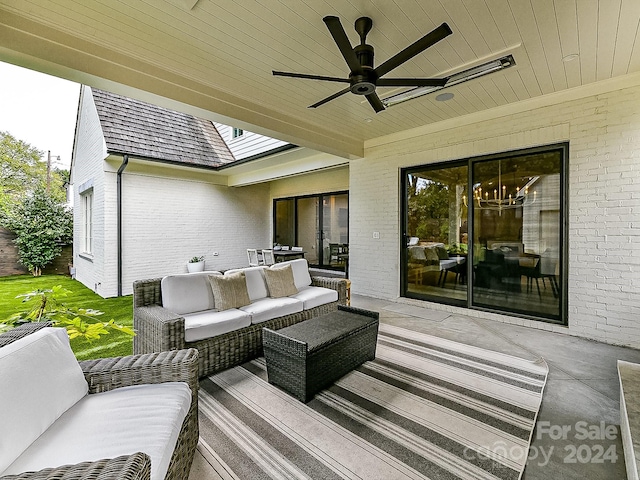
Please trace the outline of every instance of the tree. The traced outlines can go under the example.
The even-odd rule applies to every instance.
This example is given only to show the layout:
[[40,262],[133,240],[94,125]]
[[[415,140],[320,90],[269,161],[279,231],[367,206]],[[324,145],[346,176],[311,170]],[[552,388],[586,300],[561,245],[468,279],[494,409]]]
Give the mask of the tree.
[[424,240],[435,241],[440,241],[447,236],[448,230],[449,206],[449,189],[447,185],[431,181],[425,181],[422,185],[414,187],[414,193],[408,199],[408,231],[411,236],[417,236]]
[[49,191],[53,197],[63,203],[66,198],[66,192],[63,184],[68,181],[69,171],[55,168],[51,170],[51,177],[47,180],[47,162],[44,158],[43,152],[25,142],[17,139],[7,132],[0,132],[0,210],[7,210],[12,202],[18,202],[27,194],[31,193],[40,187],[45,187],[49,181]]
[[61,202],[48,193],[43,186],[39,186],[31,195],[25,195],[23,199],[0,214],[0,224],[18,235],[15,240],[18,250],[19,261],[35,276],[39,276],[43,267],[59,256],[62,250],[62,245],[70,243],[73,235],[73,219],[71,211],[67,209],[65,204]]
[[15,198],[18,198],[27,191],[32,191],[46,180],[46,163],[41,161],[43,153],[22,140],[17,139],[7,132],[0,132],[0,185],[5,194]]

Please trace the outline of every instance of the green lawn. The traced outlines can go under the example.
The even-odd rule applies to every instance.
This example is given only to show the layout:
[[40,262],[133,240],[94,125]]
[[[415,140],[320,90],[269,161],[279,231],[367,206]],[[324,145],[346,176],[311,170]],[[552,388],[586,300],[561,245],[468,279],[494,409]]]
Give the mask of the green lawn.
[[[48,289],[58,284],[74,293],[65,298],[64,303],[70,306],[93,309],[103,311],[104,315],[97,317],[102,321],[113,319],[119,324],[132,327],[132,296],[105,299],[96,294],[79,282],[63,275],[44,275],[40,277],[35,277],[28,275],[0,277],[0,321],[9,318],[15,313],[26,309],[21,300],[15,296],[39,289]],[[132,351],[132,337],[123,333],[115,332],[90,342],[84,339],[77,338],[71,341],[72,348],[79,360],[108,357],[130,355]]]

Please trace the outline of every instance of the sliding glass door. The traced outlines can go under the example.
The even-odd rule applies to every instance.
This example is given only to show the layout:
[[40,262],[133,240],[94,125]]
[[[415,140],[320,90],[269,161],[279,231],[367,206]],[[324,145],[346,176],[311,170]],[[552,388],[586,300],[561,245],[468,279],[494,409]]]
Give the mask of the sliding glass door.
[[348,194],[332,194],[322,196],[322,225],[320,231],[320,236],[322,239],[322,259],[321,266],[330,268],[343,270],[347,268],[348,262]]
[[521,314],[525,316],[562,323],[566,315],[565,231],[568,145],[562,144],[470,159],[453,163],[429,165],[404,170],[402,177],[404,228],[402,252],[402,295],[410,297],[488,310]]
[[318,231],[320,227],[320,220],[318,215],[319,199],[317,196],[292,199],[296,204],[296,214],[294,221],[297,241],[294,243],[302,248],[306,252],[305,257],[310,265],[319,265]]
[[561,231],[562,187],[562,156],[560,151],[532,153],[473,162],[473,219],[474,275],[473,301],[474,305],[556,319],[560,319],[560,304],[559,285],[563,284],[563,274],[560,267],[562,238]]
[[404,189],[406,201],[406,232],[404,240],[404,282],[406,295],[439,300],[446,299],[447,303],[466,304],[467,294],[467,246],[468,240],[466,199],[467,195],[468,167],[466,163],[439,165],[410,170],[406,173]]
[[339,192],[280,199],[274,200],[274,243],[281,245],[298,246],[302,247],[309,264],[317,267],[341,270],[346,270],[348,265],[348,192]]

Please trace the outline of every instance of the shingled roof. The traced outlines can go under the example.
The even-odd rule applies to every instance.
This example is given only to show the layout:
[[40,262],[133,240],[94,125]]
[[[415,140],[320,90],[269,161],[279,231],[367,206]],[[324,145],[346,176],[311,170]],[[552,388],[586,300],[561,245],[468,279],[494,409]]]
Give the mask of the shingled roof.
[[215,168],[234,162],[235,158],[211,121],[199,118],[94,88],[92,92],[100,121],[108,152],[201,167]]

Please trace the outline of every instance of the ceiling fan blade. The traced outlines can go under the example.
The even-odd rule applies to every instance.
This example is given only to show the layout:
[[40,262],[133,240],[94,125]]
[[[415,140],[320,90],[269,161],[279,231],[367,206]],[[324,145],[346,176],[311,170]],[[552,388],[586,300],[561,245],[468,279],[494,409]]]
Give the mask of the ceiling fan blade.
[[342,25],[338,17],[332,16],[325,16],[323,19],[332,36],[347,64],[352,72],[361,70],[361,65],[357,57]]
[[350,87],[347,87],[347,88],[340,91],[314,104],[309,106],[308,108],[316,108],[346,93],[350,92]]
[[383,104],[378,96],[374,91],[373,93],[366,95],[366,97],[370,104],[372,106],[376,113],[378,113],[381,111],[385,110],[385,108]]
[[446,37],[452,33],[452,31],[446,23],[444,23],[414,43],[403,50],[380,65],[376,68],[374,70],[378,77],[382,76],[423,51]]
[[421,79],[415,78],[383,78],[377,80],[377,86],[380,87],[419,87],[428,86],[441,87],[445,86],[447,79],[445,78],[440,79],[436,78],[425,78]]
[[273,75],[276,76],[299,78],[315,80],[333,81],[334,82],[350,83],[350,80],[346,78],[323,76],[315,75],[303,74],[288,72],[272,71]]

